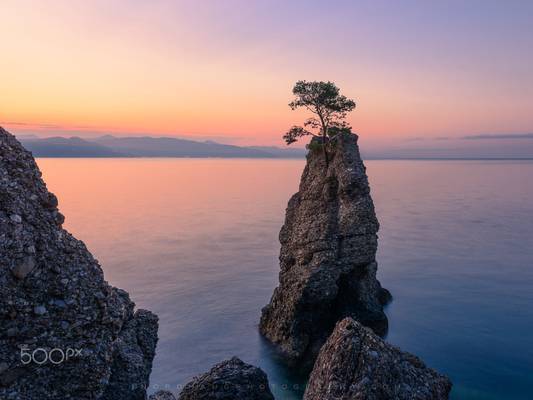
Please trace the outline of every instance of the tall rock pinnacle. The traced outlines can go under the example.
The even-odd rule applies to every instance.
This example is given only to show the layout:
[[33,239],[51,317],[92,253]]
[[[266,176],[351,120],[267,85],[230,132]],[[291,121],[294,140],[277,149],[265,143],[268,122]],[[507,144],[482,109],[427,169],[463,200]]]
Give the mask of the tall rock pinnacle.
[[382,288],[376,278],[376,260],[378,221],[376,217],[364,165],[360,157],[356,134],[339,134],[329,146],[329,161],[327,165],[322,151],[310,150],[300,184],[299,191],[289,200],[285,222],[280,233],[281,244],[279,286],[275,289],[271,301],[263,310],[260,323],[260,332],[274,344],[288,363],[310,369],[321,347],[338,321],[348,316],[372,328],[378,333],[384,333],[387,328],[387,320],[382,306],[389,294]]
[[144,400],[157,340],[157,316],[145,310],[134,311],[134,304],[125,291],[112,287],[105,281],[101,267],[82,243],[61,227],[64,219],[57,209],[58,199],[47,190],[34,159],[11,134],[0,128],[0,291],[0,398],[22,400],[48,399],[105,400]]

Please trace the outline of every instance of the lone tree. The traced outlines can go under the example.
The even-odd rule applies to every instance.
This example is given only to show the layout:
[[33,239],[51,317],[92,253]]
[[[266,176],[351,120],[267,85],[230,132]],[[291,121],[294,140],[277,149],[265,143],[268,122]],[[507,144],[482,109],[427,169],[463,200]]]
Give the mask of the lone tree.
[[348,112],[352,111],[356,106],[354,101],[345,97],[339,93],[339,88],[332,82],[326,82],[318,81],[308,82],[304,80],[296,82],[293,91],[295,98],[289,105],[293,111],[303,106],[313,113],[313,117],[307,119],[302,126],[293,126],[283,137],[287,144],[289,145],[295,142],[300,138],[306,136],[311,136],[321,138],[321,144],[326,162],[328,162],[326,144],[339,133],[344,132],[348,132],[352,129],[345,121]]

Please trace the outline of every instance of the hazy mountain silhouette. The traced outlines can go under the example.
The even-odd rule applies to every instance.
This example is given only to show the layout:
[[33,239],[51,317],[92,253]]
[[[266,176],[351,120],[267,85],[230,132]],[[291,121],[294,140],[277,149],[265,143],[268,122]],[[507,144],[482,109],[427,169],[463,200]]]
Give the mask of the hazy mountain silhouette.
[[198,142],[184,139],[164,137],[117,137],[108,135],[93,140],[97,143],[124,154],[140,157],[267,157],[267,153],[252,149],[248,149],[236,146],[220,144],[213,142]]
[[283,149],[275,147],[244,147],[222,144],[211,141],[200,142],[184,139],[165,137],[118,137],[110,135],[106,135],[92,139],[82,139],[78,137],[65,138],[61,137],[42,138],[32,137],[20,137],[21,141],[27,149],[31,151],[35,157],[213,157],[242,158],[302,158],[307,152],[303,149]]
[[105,146],[82,139],[78,137],[72,137],[68,138],[60,137],[41,138],[35,137],[21,137],[20,140],[26,148],[32,152],[35,157],[120,157],[127,156]]
[[[82,139],[78,137],[57,137],[41,138],[31,135],[20,135],[19,140],[37,157],[190,157],[194,158],[209,157],[238,158],[304,158],[308,150],[301,148],[285,148],[270,146],[251,146],[247,147],[221,144],[213,141],[202,142],[185,139],[166,137],[120,137],[108,135],[90,139]],[[492,136],[488,139],[480,137],[473,141],[470,137],[446,138],[442,140],[413,140],[401,142],[395,146],[385,147],[363,148],[362,155],[364,159],[497,159],[501,158],[516,159],[533,158],[533,140],[528,137],[515,138],[514,136],[501,135],[497,137]]]

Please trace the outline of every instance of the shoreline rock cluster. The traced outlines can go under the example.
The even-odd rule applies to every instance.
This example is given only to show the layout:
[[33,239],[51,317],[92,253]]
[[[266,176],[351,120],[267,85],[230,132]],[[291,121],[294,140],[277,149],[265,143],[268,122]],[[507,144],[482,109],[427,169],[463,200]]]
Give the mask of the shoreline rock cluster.
[[381,337],[387,332],[388,324],[382,307],[393,298],[376,278],[377,265],[376,256],[379,225],[375,212],[365,167],[359,153],[356,134],[340,133],[327,146],[327,158],[312,141],[298,192],[289,201],[284,225],[280,233],[281,244],[279,286],[275,289],[270,303],[263,309],[259,327],[260,331],[273,345],[288,365],[311,373],[304,395],[304,400],[384,400],[393,399],[442,400],[447,399],[452,386],[448,378],[425,366],[420,359],[387,343]]
[[33,157],[10,133],[0,128],[0,256],[2,271],[0,278],[0,398],[18,400],[51,399],[72,400],[144,400],[156,347],[158,323],[157,315],[145,310],[134,311],[135,304],[131,301],[127,292],[110,286],[104,279],[102,269],[83,243],[62,228],[64,217],[58,210],[58,199],[48,191]]
[[[276,348],[286,363],[300,371],[312,371],[302,400],[446,400],[452,387],[448,378],[427,367],[420,359],[387,343],[377,335],[386,333],[387,320],[382,307],[391,299],[390,293],[382,287],[376,277],[377,233],[379,226],[375,213],[364,165],[359,154],[356,134],[340,134],[330,150],[329,164],[324,161],[323,153],[311,150],[302,177],[299,191],[289,201],[284,225],[280,233],[280,284],[275,290],[270,303],[263,309],[259,330]],[[242,368],[253,370],[257,368],[237,363],[239,373],[227,371],[226,362],[216,366],[209,372],[196,378],[183,389],[177,400],[253,399],[269,399],[271,394],[257,393],[257,388],[268,385],[265,373],[257,373],[254,379],[242,381]],[[151,396],[150,400],[176,400],[172,393],[161,391]],[[234,394],[244,386],[249,390]]]

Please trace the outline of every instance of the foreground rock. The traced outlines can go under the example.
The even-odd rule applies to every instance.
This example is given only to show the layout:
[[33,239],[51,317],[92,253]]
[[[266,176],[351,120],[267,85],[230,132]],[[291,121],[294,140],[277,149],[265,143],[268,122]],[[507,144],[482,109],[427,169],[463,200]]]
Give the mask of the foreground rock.
[[451,383],[448,378],[425,366],[419,358],[388,344],[367,328],[349,317],[338,323],[334,331],[321,350],[314,367],[303,400],[405,400],[436,400],[447,399],[451,388]]
[[62,399],[144,400],[157,340],[157,317],[148,311],[140,310],[134,313],[134,304],[125,291],[111,287],[104,279],[100,266],[83,244],[62,228],[64,218],[58,211],[56,197],[47,190],[34,159],[11,134],[0,128],[0,257],[2,270],[0,277],[0,398],[21,400],[48,399]]
[[282,355],[291,365],[298,364],[304,368],[311,368],[320,348],[334,328],[336,322],[346,316],[350,316],[381,333],[387,330],[387,320],[381,305],[391,296],[380,285],[376,278],[376,259],[378,222],[376,217],[365,170],[357,145],[357,136],[353,134],[343,134],[337,136],[329,152],[330,164],[326,165],[322,150],[309,151],[307,163],[301,179],[299,191],[290,199],[287,209],[285,223],[280,232],[281,245],[279,286],[275,290],[269,305],[263,309],[260,325],[260,332],[277,347]]
[[274,398],[269,389],[267,376],[261,369],[245,363],[234,356],[232,359],[224,361],[216,365],[208,372],[195,378],[185,386],[179,396],[179,400],[273,400]]
[[[224,361],[216,365],[208,372],[196,377],[184,387],[177,400],[275,400],[269,388],[267,376],[261,369],[245,363],[234,356],[232,359]],[[174,400],[175,398],[169,391],[160,391],[150,397],[150,400]]]
[[149,400],[176,400],[176,398],[171,391],[161,390],[154,394],[149,397]]

